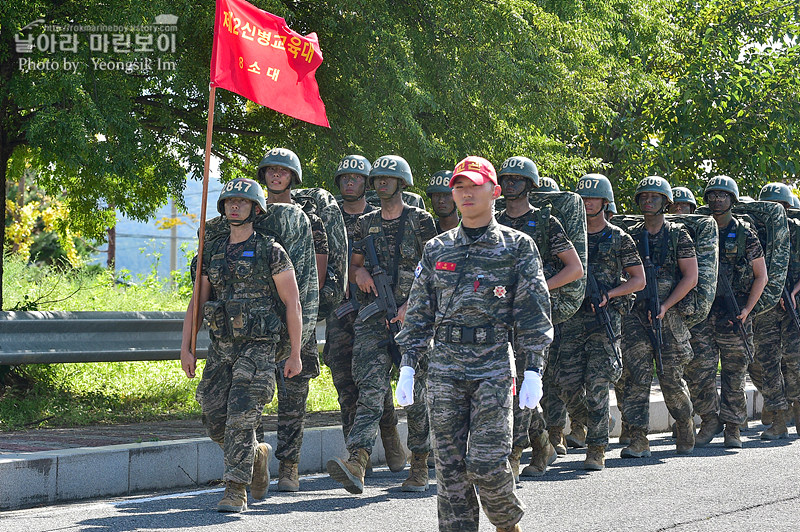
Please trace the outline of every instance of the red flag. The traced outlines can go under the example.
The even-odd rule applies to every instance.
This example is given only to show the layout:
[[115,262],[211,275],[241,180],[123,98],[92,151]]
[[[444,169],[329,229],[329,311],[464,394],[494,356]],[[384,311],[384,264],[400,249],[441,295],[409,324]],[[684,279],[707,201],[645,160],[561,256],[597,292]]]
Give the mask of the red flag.
[[314,73],[323,60],[316,33],[303,36],[290,29],[284,19],[257,8],[243,0],[217,0],[211,67],[211,84],[239,94],[259,104],[295,118],[330,128]]

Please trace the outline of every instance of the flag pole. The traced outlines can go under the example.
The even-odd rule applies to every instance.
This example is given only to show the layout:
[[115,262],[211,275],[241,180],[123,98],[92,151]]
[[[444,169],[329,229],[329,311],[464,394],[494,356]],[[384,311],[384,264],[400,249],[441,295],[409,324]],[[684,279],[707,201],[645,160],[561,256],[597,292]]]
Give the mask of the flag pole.
[[192,321],[191,352],[196,357],[196,342],[199,329],[199,321],[200,311],[198,302],[201,283],[200,282],[202,274],[202,257],[204,249],[206,210],[208,192],[209,172],[215,103],[215,85],[212,84],[210,88],[209,106],[206,139],[201,207],[200,224],[199,228],[196,276],[193,291],[193,312]]

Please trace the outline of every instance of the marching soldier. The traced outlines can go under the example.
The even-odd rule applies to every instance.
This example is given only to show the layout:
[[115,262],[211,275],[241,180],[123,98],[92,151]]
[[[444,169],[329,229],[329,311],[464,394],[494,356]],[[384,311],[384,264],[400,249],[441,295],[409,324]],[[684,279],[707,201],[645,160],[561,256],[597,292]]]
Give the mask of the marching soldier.
[[[789,312],[794,312],[795,308],[788,308],[787,304],[796,305],[796,295],[800,289],[800,280],[797,271],[800,266],[797,262],[790,261],[785,288],[789,294],[788,301],[782,298],[777,306],[753,318],[755,359],[748,369],[752,380],[764,397],[764,406],[762,412],[762,421],[768,417],[769,427],[761,433],[761,439],[768,440],[788,438],[787,420],[789,407],[782,366],[786,368],[788,375],[787,383],[796,383],[800,353],[797,349],[800,342],[800,332],[796,327]],[[759,200],[779,203],[786,209],[791,207],[793,194],[787,185],[780,183],[767,183],[760,192]],[[797,259],[797,227],[795,223],[790,223],[791,235],[790,256]],[[798,390],[793,390],[795,397]]]
[[[632,238],[620,228],[607,222],[604,215],[608,204],[614,201],[613,191],[609,180],[601,174],[587,174],[579,180],[575,191],[583,198],[587,218],[588,276],[586,300],[574,317],[563,324],[561,344],[557,356],[556,379],[569,412],[577,410],[576,402],[585,401],[588,412],[586,444],[588,448],[584,466],[586,470],[603,470],[605,465],[605,449],[608,443],[609,425],[609,384],[618,380],[622,369],[619,348],[621,317],[630,308],[627,296],[645,287],[643,266]],[[607,310],[608,323],[599,324],[605,313],[601,309]],[[597,287],[596,294],[591,289],[593,283]]]
[[519,531],[524,508],[514,492],[514,479],[508,463],[513,436],[512,391],[516,356],[525,370],[520,391],[519,407],[535,408],[542,395],[541,375],[545,349],[552,339],[549,298],[539,254],[531,237],[497,223],[492,216],[492,203],[500,194],[495,170],[488,160],[470,155],[456,166],[450,184],[463,220],[460,226],[435,237],[428,245],[417,268],[406,322],[396,341],[405,349],[396,394],[400,405],[414,402],[414,367],[426,356],[429,360],[429,384],[431,424],[435,435],[439,531],[478,531],[480,506],[498,531]]
[[[359,303],[355,300],[358,289],[356,283],[348,283],[345,301],[326,320],[326,341],[323,353],[323,359],[330,369],[333,382],[338,394],[344,437],[347,438],[354,421],[359,391],[353,377],[352,367],[354,336],[354,326]],[[358,217],[375,210],[365,199],[368,176],[372,166],[365,157],[358,155],[348,155],[340,161],[335,174],[335,182],[340,191],[342,198],[341,209],[347,231],[348,241],[352,247]],[[406,454],[402,447],[397,429],[398,419],[390,388],[384,394],[383,411],[379,424],[381,437],[390,471],[401,472],[406,462]]]
[[[415,268],[421,256],[425,243],[436,234],[432,216],[424,210],[404,204],[401,194],[404,187],[414,185],[409,164],[396,154],[379,157],[373,164],[369,179],[381,202],[381,207],[360,217],[355,228],[353,253],[350,268],[350,280],[359,286],[359,302],[365,306],[378,291],[372,276],[379,268],[390,277],[392,291],[398,315],[390,321],[401,325],[404,319]],[[384,398],[390,387],[390,372],[393,362],[390,352],[394,340],[387,328],[386,311],[367,316],[362,309],[354,326],[353,377],[360,392],[354,422],[346,441],[350,455],[346,461],[336,458],[327,462],[327,469],[332,478],[340,483],[351,493],[363,493],[365,467],[372,450],[383,409]],[[408,446],[412,453],[410,475],[401,488],[405,491],[425,491],[428,486],[427,458],[430,451],[430,442],[425,394],[425,360],[415,368],[420,377],[414,391],[416,406],[407,410],[408,424]],[[369,258],[369,245],[373,245],[378,264]],[[388,346],[384,350],[375,346]]]
[[649,457],[651,453],[648,439],[650,390],[653,378],[653,361],[655,360],[659,382],[669,414],[676,420],[677,439],[676,444],[678,454],[690,454],[694,448],[694,431],[692,405],[688,388],[683,378],[684,367],[692,357],[689,341],[689,331],[675,307],[698,282],[698,268],[694,244],[688,231],[680,224],[665,220],[664,214],[673,199],[673,190],[665,179],[657,176],[643,178],[636,188],[634,199],[644,217],[644,221],[631,227],[629,231],[633,236],[646,268],[653,268],[653,275],[647,279],[648,283],[655,281],[655,286],[646,286],[646,290],[638,292],[633,310],[623,318],[622,339],[624,396],[622,414],[632,442],[620,452],[623,458]]
[[[278,401],[277,447],[275,455],[280,460],[278,490],[285,492],[295,492],[299,490],[298,467],[303,438],[303,433],[310,380],[318,376],[320,371],[316,338],[312,335],[302,348],[303,371],[294,378],[284,380],[283,393],[279,390]],[[274,148],[267,153],[260,163],[257,171],[258,181],[266,187],[268,192],[267,204],[285,203],[292,204],[291,189],[302,184],[302,168],[298,157],[293,151],[283,148]],[[313,212],[305,212],[311,225],[316,263],[319,289],[324,285],[327,271],[329,250],[327,235],[322,219]]]
[[[768,282],[767,269],[763,251],[756,233],[732,216],[731,208],[739,199],[738,185],[729,176],[717,176],[709,180],[704,192],[704,198],[719,228],[719,278],[725,277],[729,281],[741,311],[735,318],[738,324],[734,324],[726,305],[720,279],[717,286],[716,298],[707,319],[691,328],[691,344],[694,355],[685,372],[685,377],[690,389],[694,411],[701,416],[702,424],[695,440],[696,446],[703,447],[725,428],[724,446],[734,448],[741,448],[740,426],[747,418],[746,398],[744,392],[745,374],[748,363],[746,352],[748,347],[752,352],[752,319],[750,315]],[[716,388],[717,367],[721,362],[721,401]],[[738,327],[743,328],[747,346],[739,333]]]
[[292,263],[282,246],[273,239],[254,231],[253,219],[259,210],[266,211],[265,195],[258,183],[249,179],[234,179],[223,187],[217,205],[218,210],[230,223],[229,237],[217,239],[204,249],[199,295],[189,303],[184,323],[181,351],[181,365],[189,379],[195,376],[196,357],[190,350],[194,309],[200,305],[209,324],[211,342],[202,379],[197,389],[197,397],[210,438],[222,447],[225,461],[225,493],[217,508],[219,512],[241,512],[247,510],[246,487],[250,485],[251,495],[258,500],[265,497],[269,484],[268,462],[271,451],[269,444],[256,442],[255,429],[260,420],[264,406],[274,395],[277,346],[282,337],[289,336],[291,343],[291,352],[284,369],[284,377],[290,379],[302,372],[301,345],[302,318],[299,292]]
[[460,222],[456,206],[452,197],[452,191],[448,185],[453,172],[444,170],[434,173],[426,190],[426,194],[431,200],[434,213],[437,217],[436,222],[436,229],[438,234],[456,227]]
[[[531,205],[528,198],[528,192],[539,187],[540,179],[537,166],[527,157],[515,156],[505,160],[498,175],[503,195],[506,200],[506,208],[496,216],[498,223],[525,233],[533,238],[542,259],[548,290],[552,291],[582,277],[583,270],[580,258],[562,225],[556,217]],[[556,457],[556,450],[550,443],[543,414],[538,408],[533,410],[514,408],[514,440],[510,460],[515,477],[519,476],[520,459],[525,447],[532,446],[532,467],[526,468],[525,476],[540,476]],[[525,374],[524,359],[517,359],[517,375]]]
[[672,187],[673,199],[673,203],[670,204],[669,211],[672,214],[693,214],[698,205],[692,192],[686,187]]

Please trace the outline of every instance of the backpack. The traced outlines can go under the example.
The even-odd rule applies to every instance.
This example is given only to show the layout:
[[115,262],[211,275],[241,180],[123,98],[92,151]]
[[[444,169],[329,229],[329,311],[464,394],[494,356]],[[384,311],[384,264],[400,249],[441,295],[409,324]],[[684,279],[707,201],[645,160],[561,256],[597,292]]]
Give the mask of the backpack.
[[[738,219],[751,227],[757,233],[764,252],[768,275],[768,283],[751,314],[757,315],[773,308],[779,302],[785,282],[789,263],[790,238],[785,209],[780,204],[765,201],[738,202],[732,207],[732,212]],[[706,205],[698,208],[696,212],[702,214],[710,214],[710,210]]]
[[[717,225],[713,218],[695,214],[666,214],[665,219],[671,222],[676,222],[686,228],[694,242],[698,268],[698,284],[675,306],[687,327],[690,328],[706,319],[716,296],[718,265],[718,230]],[[612,219],[613,223],[629,232],[633,226],[643,221],[643,215],[615,215]],[[673,231],[670,235],[672,247],[677,248],[678,231]]]
[[558,192],[538,192],[534,191],[529,194],[529,200],[532,205],[555,216],[562,224],[567,235],[578,253],[585,274],[579,279],[551,291],[551,317],[554,324],[562,323],[572,317],[580,307],[584,299],[586,287],[587,255],[587,235],[585,211],[581,197],[575,193],[566,191]]
[[341,303],[344,297],[348,274],[348,242],[346,228],[340,207],[332,194],[323,188],[310,188],[306,189],[292,190],[292,198],[301,205],[305,212],[313,212],[322,219],[327,235],[329,250],[327,272],[325,282],[319,295],[319,308],[317,320],[322,321]]
[[[254,230],[260,233],[272,237],[283,246],[292,261],[299,290],[303,321],[302,334],[303,345],[316,334],[316,327],[319,299],[316,264],[310,223],[300,207],[290,204],[268,204],[266,213],[259,214],[254,221]],[[229,233],[229,226],[226,219],[220,216],[206,221],[204,245],[209,247],[217,238],[225,238]],[[291,347],[288,335],[279,342],[276,363],[289,357]]]

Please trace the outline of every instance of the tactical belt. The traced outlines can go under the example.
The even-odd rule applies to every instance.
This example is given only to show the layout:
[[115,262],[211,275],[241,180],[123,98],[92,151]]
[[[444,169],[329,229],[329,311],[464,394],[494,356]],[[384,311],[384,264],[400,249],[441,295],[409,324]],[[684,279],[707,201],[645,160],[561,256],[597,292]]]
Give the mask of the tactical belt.
[[493,344],[508,341],[508,330],[504,327],[491,325],[479,327],[470,327],[450,325],[446,325],[438,328],[435,337],[436,341],[447,343],[474,344]]

